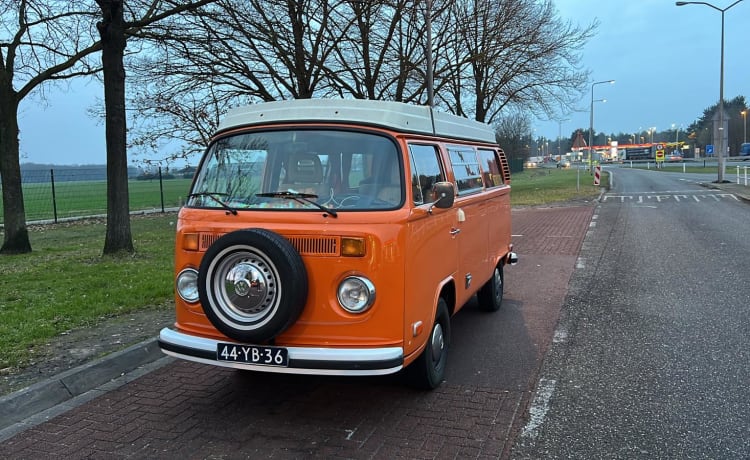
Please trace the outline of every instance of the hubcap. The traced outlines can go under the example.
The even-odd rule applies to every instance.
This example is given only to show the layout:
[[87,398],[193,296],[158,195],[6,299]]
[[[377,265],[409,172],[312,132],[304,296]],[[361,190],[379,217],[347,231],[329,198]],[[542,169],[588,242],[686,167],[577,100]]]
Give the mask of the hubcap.
[[431,345],[431,351],[432,359],[434,363],[438,363],[443,353],[444,347],[444,341],[443,330],[442,326],[438,321],[434,327],[432,333],[430,347]]
[[260,312],[264,307],[263,302],[268,292],[266,281],[259,270],[250,264],[244,263],[240,263],[231,269],[228,273],[225,279],[225,288],[229,297],[237,310],[251,314]]
[[272,268],[265,260],[257,255],[244,252],[239,252],[229,256],[218,264],[214,284],[217,304],[226,315],[235,321],[244,322],[255,322],[263,320],[267,315],[272,314],[278,303],[279,289],[276,272]]
[[495,294],[496,302],[498,302],[502,299],[503,293],[503,281],[498,268],[496,268],[494,272]]

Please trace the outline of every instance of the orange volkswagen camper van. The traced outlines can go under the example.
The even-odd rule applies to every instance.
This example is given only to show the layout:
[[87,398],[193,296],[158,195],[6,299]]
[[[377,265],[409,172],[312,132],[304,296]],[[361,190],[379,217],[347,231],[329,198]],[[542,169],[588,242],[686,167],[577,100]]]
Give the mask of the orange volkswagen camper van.
[[495,133],[487,125],[417,105],[369,100],[293,100],[252,105],[232,110],[224,119],[199,164],[186,204],[179,212],[175,256],[176,323],[160,332],[159,345],[167,355],[208,364],[268,372],[361,376],[405,372],[414,385],[433,389],[443,381],[450,339],[450,318],[475,294],[482,309],[499,310],[503,299],[503,268],[517,261],[511,242],[510,174],[504,153],[495,142]]

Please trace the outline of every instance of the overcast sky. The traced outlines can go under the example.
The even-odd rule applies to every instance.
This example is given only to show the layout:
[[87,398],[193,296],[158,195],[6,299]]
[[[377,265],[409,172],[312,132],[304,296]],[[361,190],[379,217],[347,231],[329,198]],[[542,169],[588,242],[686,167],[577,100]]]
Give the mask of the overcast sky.
[[[597,19],[600,24],[596,35],[583,50],[583,66],[591,70],[591,82],[615,79],[615,84],[595,85],[594,99],[607,99],[594,104],[594,127],[596,132],[634,132],[654,127],[659,131],[672,128],[673,124],[685,128],[703,114],[704,109],[719,101],[721,13],[705,5],[675,6],[675,1],[661,0],[554,0],[561,17],[584,26]],[[40,103],[37,97],[22,102],[20,117],[22,162],[62,164],[106,164],[103,124],[87,115],[86,110],[103,97],[99,83],[77,80],[64,90],[47,89],[47,104]],[[750,100],[750,0],[743,0],[725,13],[725,61],[724,96],[727,101],[741,94]],[[556,140],[560,131],[565,138],[577,128],[589,128],[590,86],[579,105],[567,114],[556,114],[552,121],[534,120],[534,135]],[[726,8],[735,0],[712,0],[715,7]],[[130,164],[139,159],[130,157]]]
[[[615,84],[594,85],[594,100],[603,99],[607,102],[594,102],[594,131],[609,133],[632,133],[654,127],[659,131],[671,129],[673,124],[683,129],[702,116],[705,109],[719,101],[721,40],[721,13],[705,5],[686,5],[677,7],[674,0],[554,0],[561,17],[584,25],[596,18],[600,23],[597,34],[583,50],[583,65],[592,71],[590,83],[615,79]],[[724,100],[730,100],[741,94],[750,100],[750,0],[744,0],[725,12],[725,27]],[[539,121],[534,125],[536,135],[556,140],[561,130],[565,139],[577,128],[588,129],[590,123],[591,89],[591,84],[575,112],[557,117],[568,121]],[[719,8],[729,7],[736,0],[713,0],[709,2]],[[728,115],[740,117],[740,113]]]

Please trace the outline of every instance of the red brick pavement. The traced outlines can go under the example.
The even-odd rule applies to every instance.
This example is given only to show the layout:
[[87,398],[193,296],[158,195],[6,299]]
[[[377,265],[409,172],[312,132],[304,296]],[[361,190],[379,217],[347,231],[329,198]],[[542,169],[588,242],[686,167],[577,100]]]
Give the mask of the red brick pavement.
[[[185,362],[176,361],[35,427],[29,429],[0,444],[0,458],[114,458],[357,458],[380,459],[407,458],[497,458],[507,456],[535,382],[529,381],[527,388],[513,388],[485,383],[447,382],[433,392],[420,392],[403,385],[398,376],[374,378],[305,377],[241,372]],[[538,264],[552,261],[552,269],[566,284],[592,214],[593,207],[514,209],[514,241],[522,263],[505,273],[515,286],[506,291],[506,300],[522,305],[524,315],[539,315],[555,323],[564,294],[562,287],[545,293],[528,280]],[[529,334],[551,336],[550,325]],[[532,363],[539,368],[540,359]]]
[[445,385],[432,392],[419,392],[403,385],[394,378],[371,379],[307,378],[280,375],[243,373],[185,362],[175,362],[39,426],[32,428],[0,445],[1,458],[323,458],[496,458],[505,448],[509,425],[518,404],[519,395],[499,389]]
[[577,255],[580,249],[582,238],[581,229],[587,229],[593,213],[593,206],[583,206],[579,207],[531,208],[513,209],[513,240],[516,251],[522,254],[561,255]]

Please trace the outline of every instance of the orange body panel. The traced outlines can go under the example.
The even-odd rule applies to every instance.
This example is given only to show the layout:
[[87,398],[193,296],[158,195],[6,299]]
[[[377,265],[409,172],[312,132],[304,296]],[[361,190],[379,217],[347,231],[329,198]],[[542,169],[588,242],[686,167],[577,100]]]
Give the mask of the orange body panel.
[[[276,344],[291,346],[368,346],[401,345],[402,340],[404,273],[404,254],[398,247],[406,245],[403,225],[398,224],[408,215],[405,211],[379,213],[377,219],[361,214],[340,214],[335,222],[318,214],[269,212],[268,220],[259,220],[257,214],[252,222],[240,221],[236,217],[217,210],[210,211],[183,208],[179,214],[175,267],[176,273],[187,267],[198,268],[203,252],[187,251],[180,249],[180,234],[200,232],[222,234],[250,227],[260,227],[275,231],[286,237],[301,235],[317,236],[332,233],[338,236],[352,236],[365,237],[368,251],[365,257],[303,256],[309,284],[308,300],[298,321],[289,329],[276,339]],[[388,286],[378,291],[376,305],[364,315],[356,316],[346,312],[336,305],[336,287],[345,276],[355,273],[367,275],[378,286]],[[200,304],[187,304],[176,295],[177,311],[177,328],[204,336],[222,338],[222,334],[214,328],[203,313]]]

